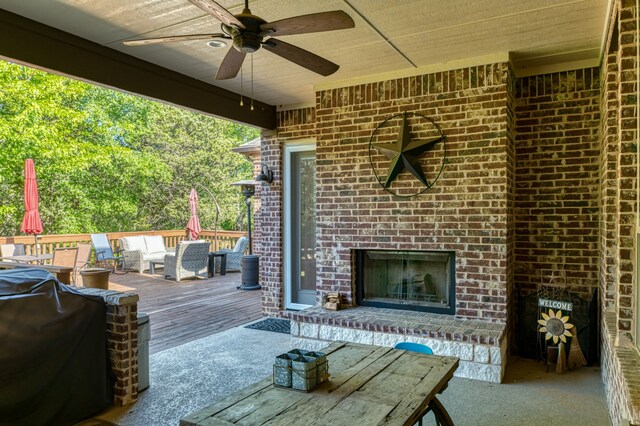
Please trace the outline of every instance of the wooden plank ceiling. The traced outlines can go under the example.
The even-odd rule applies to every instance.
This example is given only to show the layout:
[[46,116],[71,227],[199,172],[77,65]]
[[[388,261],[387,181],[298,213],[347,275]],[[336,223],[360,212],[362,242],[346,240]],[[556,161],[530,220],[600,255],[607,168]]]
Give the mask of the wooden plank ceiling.
[[[282,108],[314,104],[315,90],[359,82],[512,59],[517,75],[525,75],[599,65],[609,0],[411,0],[395,1],[373,0],[324,0],[320,2],[293,0],[254,0],[249,3],[252,13],[270,22],[292,16],[341,9],[355,20],[355,28],[323,33],[283,36],[283,40],[313,52],[341,66],[332,76],[323,77],[261,49],[253,54],[253,97],[262,103],[253,117],[244,109],[233,107],[241,90],[241,78],[215,82],[214,76],[228,48],[214,49],[201,40],[134,47],[123,46],[122,41],[131,38],[220,32],[220,22],[185,0],[0,0],[0,8],[73,35],[123,56],[113,56],[122,62],[125,55],[175,73],[164,76],[169,81],[178,74],[187,78],[183,83],[194,87],[193,81],[204,82],[210,96],[230,97],[229,103],[222,102],[223,109],[204,108],[205,112],[249,123],[264,128],[273,128],[274,106]],[[0,56],[26,61],[6,46],[17,42],[15,32],[1,29]],[[240,0],[216,0],[233,14],[239,14],[245,5]],[[242,92],[251,95],[250,62],[247,58],[243,71]],[[68,59],[86,65],[80,48]],[[36,61],[41,52],[30,55],[36,65],[47,66]],[[38,50],[32,45],[23,43],[22,50]],[[178,95],[168,102],[183,103]],[[150,90],[147,96],[164,99]],[[15,20],[5,13],[4,22]],[[186,105],[202,111],[202,105]],[[106,82],[117,87],[120,83]],[[141,74],[152,73],[151,68]]]

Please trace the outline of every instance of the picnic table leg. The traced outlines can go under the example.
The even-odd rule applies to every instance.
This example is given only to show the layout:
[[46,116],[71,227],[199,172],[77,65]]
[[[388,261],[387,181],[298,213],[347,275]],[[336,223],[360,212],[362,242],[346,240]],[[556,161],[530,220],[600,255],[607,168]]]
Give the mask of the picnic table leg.
[[454,425],[451,419],[446,410],[440,401],[434,396],[428,405],[433,412],[436,418],[436,423],[441,425],[452,426]]

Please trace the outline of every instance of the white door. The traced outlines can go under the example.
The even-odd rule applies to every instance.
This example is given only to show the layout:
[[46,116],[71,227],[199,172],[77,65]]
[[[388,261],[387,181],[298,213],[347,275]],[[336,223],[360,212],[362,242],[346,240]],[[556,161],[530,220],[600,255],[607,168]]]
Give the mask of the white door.
[[285,202],[284,251],[284,268],[286,309],[302,309],[314,305],[316,301],[316,262],[315,258],[316,240],[316,173],[315,144],[297,144],[285,146],[285,167],[284,198]]

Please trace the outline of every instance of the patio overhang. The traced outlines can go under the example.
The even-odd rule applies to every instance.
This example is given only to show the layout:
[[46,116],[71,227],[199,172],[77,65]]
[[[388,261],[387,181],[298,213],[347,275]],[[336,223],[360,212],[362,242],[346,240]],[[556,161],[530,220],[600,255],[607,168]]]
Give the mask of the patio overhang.
[[238,94],[209,84],[76,36],[7,11],[0,8],[0,57],[34,67],[172,104],[207,114],[243,123],[265,129],[273,129],[276,125],[276,107],[254,100],[254,109],[250,110],[246,102],[244,107],[240,105]]

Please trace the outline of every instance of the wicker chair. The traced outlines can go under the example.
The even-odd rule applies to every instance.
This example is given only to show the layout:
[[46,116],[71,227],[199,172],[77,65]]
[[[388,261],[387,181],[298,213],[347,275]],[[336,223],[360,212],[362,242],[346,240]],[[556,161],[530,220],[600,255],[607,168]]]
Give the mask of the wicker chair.
[[166,254],[164,258],[164,274],[165,278],[175,278],[176,282],[182,281],[181,279],[189,277],[208,278],[208,256],[210,243],[206,241],[198,240],[196,241],[182,241],[178,243],[174,254]]
[[[242,237],[238,239],[238,240],[233,250],[229,249],[221,249],[216,252],[219,253],[227,253],[226,260],[226,271],[241,271],[241,259],[244,253],[247,246],[247,241],[248,241],[246,237]],[[216,257],[215,262],[216,266],[216,270],[220,270],[220,259]]]
[[151,261],[161,262],[167,253],[173,252],[173,249],[166,249],[162,235],[139,235],[135,236],[124,237],[120,239],[120,245],[123,250],[123,254],[124,264],[126,269],[141,272],[149,270]]

